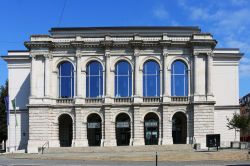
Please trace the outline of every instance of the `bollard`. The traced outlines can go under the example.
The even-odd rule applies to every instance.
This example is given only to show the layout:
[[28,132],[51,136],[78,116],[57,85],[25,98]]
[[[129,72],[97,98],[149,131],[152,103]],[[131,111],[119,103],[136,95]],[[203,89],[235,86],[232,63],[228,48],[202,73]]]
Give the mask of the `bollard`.
[[158,166],[158,156],[156,151],[156,166]]

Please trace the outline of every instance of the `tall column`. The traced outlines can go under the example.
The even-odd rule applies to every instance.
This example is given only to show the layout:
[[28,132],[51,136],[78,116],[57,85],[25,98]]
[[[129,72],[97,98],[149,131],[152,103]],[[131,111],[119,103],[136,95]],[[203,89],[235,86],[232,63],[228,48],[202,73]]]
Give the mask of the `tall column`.
[[136,146],[145,145],[144,134],[144,123],[143,125],[144,121],[143,123],[142,118],[140,107],[136,106],[134,108],[134,136],[133,145]]
[[208,53],[207,56],[207,95],[211,96],[213,95],[212,92],[212,81],[211,77],[212,69],[212,53]]
[[76,81],[77,79],[76,84],[76,88],[77,86],[76,92],[76,96],[78,97],[82,97],[82,92],[81,94],[82,90],[82,85],[83,83],[81,81],[81,56],[78,52],[76,55],[76,68],[77,66],[76,75]]
[[198,95],[198,58],[197,57],[199,53],[194,53],[194,68],[193,66],[194,74],[194,95]]
[[135,91],[134,89],[135,93],[134,91],[135,96],[139,96],[139,76],[138,78],[139,74],[139,52],[137,51],[136,50],[134,54],[135,60],[135,65],[134,69],[135,69],[134,73],[135,81]]
[[162,141],[162,145],[164,145],[173,144],[172,133],[172,120],[170,120],[171,114],[171,110],[169,110],[169,106],[163,106],[163,110],[162,117],[163,118],[162,123],[163,123],[162,126],[162,132],[163,136]]
[[163,55],[163,87],[162,85],[163,89],[163,102],[166,102],[170,101],[170,91],[169,93],[170,87],[170,79],[169,75],[170,77],[169,72],[167,66],[167,61],[168,51],[167,47],[163,47],[162,53]]
[[135,63],[134,70],[134,102],[141,102],[141,96],[142,96],[140,88],[142,87],[142,83],[141,81],[142,79],[140,75],[139,58],[140,53],[138,52],[140,52],[138,48],[135,48],[134,51],[134,65]]
[[134,143],[133,139],[134,141],[134,124],[132,119],[131,118],[130,127],[130,141],[129,145],[132,146],[133,146],[133,141]]
[[30,90],[30,94],[32,97],[35,96],[35,62],[36,58],[35,55],[31,55],[31,74],[30,83],[31,89]]
[[82,97],[85,98],[86,98],[86,71],[83,71],[82,74],[82,82],[81,86],[82,88],[81,87]]
[[50,88],[50,74],[51,72],[50,67],[50,63],[51,59],[49,54],[45,54],[44,57],[45,62],[44,62],[45,78],[44,77],[45,81],[45,92],[44,96],[49,97],[50,95],[50,91],[51,93]]
[[117,145],[115,133],[115,122],[113,120],[113,116],[111,108],[108,106],[106,107],[105,108],[105,118],[104,116],[105,120],[104,119],[105,127],[105,137],[104,146],[115,146]]
[[110,84],[109,84],[111,71],[110,70],[110,49],[107,49],[106,47],[105,52],[105,56],[106,60],[105,65],[106,66],[105,71],[106,76],[105,79],[105,102],[112,102],[110,101],[111,97],[111,88]]
[[87,123],[88,122],[84,121],[84,112],[80,109],[82,108],[75,108],[75,134],[74,141],[75,145],[73,146],[77,147],[81,147],[84,146],[84,147],[88,146],[87,133]]

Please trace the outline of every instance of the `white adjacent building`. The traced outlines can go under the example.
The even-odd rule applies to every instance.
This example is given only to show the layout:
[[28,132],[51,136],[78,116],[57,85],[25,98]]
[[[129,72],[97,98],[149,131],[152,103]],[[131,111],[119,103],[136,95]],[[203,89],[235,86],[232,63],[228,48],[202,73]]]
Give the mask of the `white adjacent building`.
[[11,115],[10,119],[8,147],[10,151],[14,149],[26,149],[29,153],[38,152],[38,148],[48,143],[50,147],[70,146],[75,147],[100,146],[116,146],[125,145],[130,146],[149,145],[188,144],[200,143],[203,149],[206,145],[206,134],[221,134],[221,146],[225,147],[230,146],[230,141],[239,140],[239,135],[235,136],[234,131],[226,128],[227,118],[231,118],[234,112],[239,112],[239,61],[243,54],[237,49],[225,49],[215,48],[217,42],[211,34],[202,32],[198,27],[84,27],[82,28],[52,28],[49,35],[32,35],[29,41],[24,42],[28,51],[9,51],[7,55],[1,57],[8,63],[9,75],[9,92],[10,100],[16,99],[17,125],[15,125],[15,116],[11,103],[10,105]]

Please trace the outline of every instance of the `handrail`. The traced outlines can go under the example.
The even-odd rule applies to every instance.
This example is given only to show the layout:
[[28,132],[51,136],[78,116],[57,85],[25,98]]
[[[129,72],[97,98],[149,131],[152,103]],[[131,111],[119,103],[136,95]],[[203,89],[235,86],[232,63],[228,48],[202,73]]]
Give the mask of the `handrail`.
[[47,144],[48,148],[49,148],[49,141],[47,141],[43,144],[42,149],[42,155],[45,149]]
[[196,139],[194,135],[193,137],[193,144],[197,143],[196,142]]

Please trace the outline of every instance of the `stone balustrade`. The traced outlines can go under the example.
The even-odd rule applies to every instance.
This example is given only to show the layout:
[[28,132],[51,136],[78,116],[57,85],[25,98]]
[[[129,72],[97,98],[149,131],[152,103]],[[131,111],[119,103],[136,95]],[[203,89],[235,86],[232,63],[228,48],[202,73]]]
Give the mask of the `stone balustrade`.
[[161,102],[161,98],[159,97],[143,97],[143,102],[146,103],[157,103]]
[[114,98],[114,103],[129,103],[133,102],[133,98],[131,97],[116,97],[118,98]]
[[185,103],[190,101],[188,96],[172,96],[171,98],[171,102],[179,103],[180,102],[184,102]]
[[104,99],[102,98],[86,98],[85,101],[85,103],[94,104],[99,103],[103,103],[104,101]]
[[70,98],[58,98],[60,99],[56,99],[56,103],[61,104],[72,104],[74,101],[74,99]]

